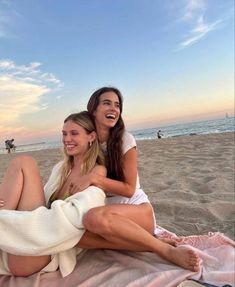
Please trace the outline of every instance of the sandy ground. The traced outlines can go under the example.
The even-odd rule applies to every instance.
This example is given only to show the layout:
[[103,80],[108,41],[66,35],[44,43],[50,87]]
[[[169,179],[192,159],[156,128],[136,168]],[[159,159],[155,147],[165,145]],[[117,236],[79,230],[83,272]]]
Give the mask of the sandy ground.
[[[149,197],[153,205],[158,224],[180,235],[206,234],[211,231],[219,231],[233,239],[235,238],[235,213],[234,172],[235,163],[234,154],[235,149],[234,146],[235,140],[234,133],[225,133],[223,134],[199,135],[153,140],[138,141],[138,159],[140,180],[142,187]],[[51,169],[55,163],[62,159],[62,152],[58,149],[45,150],[29,152],[37,161],[40,168],[44,184],[49,176]],[[2,181],[5,170],[10,159],[11,159],[20,153],[0,155],[0,182]]]

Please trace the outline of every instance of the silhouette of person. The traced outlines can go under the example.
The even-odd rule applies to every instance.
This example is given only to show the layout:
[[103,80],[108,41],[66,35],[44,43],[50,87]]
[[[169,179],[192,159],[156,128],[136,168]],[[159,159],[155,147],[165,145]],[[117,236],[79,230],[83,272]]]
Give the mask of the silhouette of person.
[[161,130],[158,130],[157,135],[158,139],[161,139],[163,135],[161,132]]
[[14,149],[15,147],[14,143],[13,145],[14,139],[10,139],[12,140],[6,140],[5,143],[6,149],[8,153],[11,153],[11,149]]

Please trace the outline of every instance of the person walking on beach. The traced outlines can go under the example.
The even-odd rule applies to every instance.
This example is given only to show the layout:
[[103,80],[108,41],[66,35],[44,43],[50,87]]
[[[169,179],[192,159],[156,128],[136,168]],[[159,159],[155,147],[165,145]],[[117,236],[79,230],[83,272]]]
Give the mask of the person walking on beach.
[[5,146],[8,154],[12,152],[10,151],[15,149],[15,145],[13,144],[14,140],[15,139],[10,139],[12,140],[6,140],[5,142]]
[[[101,176],[106,176],[106,169],[103,164],[104,160],[103,156],[100,150],[94,126],[87,111],[70,115],[65,119],[62,134],[65,158],[54,167],[51,178],[45,187],[45,196],[43,188],[42,182],[38,168],[33,158],[26,156],[17,157],[12,160],[7,170],[0,189],[0,209],[8,209],[24,211],[25,210],[29,211],[46,205],[50,208],[54,200],[64,200],[69,197],[75,192],[73,182],[89,172],[97,173]],[[58,265],[55,260],[51,262],[51,256],[47,255],[41,256],[20,256],[3,253],[0,257],[0,274],[12,274],[16,276],[28,276],[43,269],[47,265],[49,266],[48,270],[53,271],[57,269]],[[80,195],[82,201],[75,206],[79,213],[82,221],[82,216],[89,208],[104,204],[104,193],[97,189],[85,195],[88,198],[82,198],[83,194]],[[33,220],[31,226],[29,221],[24,221],[22,233],[27,231],[27,225],[34,227],[28,231],[33,234],[38,223]],[[13,241],[15,235],[14,231],[9,241],[17,245],[18,241],[24,242],[28,236],[24,236],[19,240]],[[48,222],[43,222],[43,226],[39,230],[38,237],[45,227]],[[38,217],[45,217],[46,210],[37,209],[42,211]],[[49,245],[49,238],[47,233],[45,243]],[[85,232],[81,225],[82,230],[80,237]],[[54,212],[50,219],[53,223]],[[79,240],[78,234],[76,240],[73,245]],[[20,229],[21,224],[15,227]],[[10,223],[8,229],[10,233]]]

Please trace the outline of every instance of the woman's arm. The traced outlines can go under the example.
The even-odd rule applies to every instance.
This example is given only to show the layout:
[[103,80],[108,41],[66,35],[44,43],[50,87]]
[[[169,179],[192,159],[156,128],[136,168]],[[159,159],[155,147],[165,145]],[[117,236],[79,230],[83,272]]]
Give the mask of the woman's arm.
[[133,147],[126,152],[123,157],[124,173],[125,180],[122,182],[120,181],[107,178],[101,176],[92,172],[89,176],[89,181],[90,185],[94,185],[100,188],[106,192],[110,192],[111,193],[116,194],[127,197],[131,197],[134,193],[136,188],[137,170],[137,152],[135,147]]
[[[98,176],[102,178],[105,178],[107,175],[107,169],[102,165],[97,165],[93,168],[92,172],[83,176],[78,178],[77,180],[78,181],[73,183],[73,187],[72,188],[71,187],[69,192],[71,195],[84,190],[90,186],[91,185],[90,178],[92,178],[94,176]],[[1,205],[1,200],[0,203]]]
[[105,175],[101,168],[105,168],[102,166],[96,166],[91,173],[88,174],[79,179],[75,184],[73,189],[71,193],[79,192],[83,190],[89,186],[92,185],[96,186],[107,192],[127,197],[132,197],[134,193],[136,188],[137,170],[137,151],[135,146],[127,151],[123,156],[124,181],[110,179],[106,177],[106,168],[105,171]]

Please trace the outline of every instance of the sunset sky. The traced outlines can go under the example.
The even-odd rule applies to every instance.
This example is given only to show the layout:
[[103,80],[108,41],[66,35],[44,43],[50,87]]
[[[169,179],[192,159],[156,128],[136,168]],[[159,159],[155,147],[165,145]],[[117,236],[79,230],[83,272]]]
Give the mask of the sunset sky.
[[224,117],[226,113],[233,116],[234,108],[234,0],[76,0],[61,1],[24,0],[16,1],[0,0],[0,145],[3,145],[6,138],[16,138],[16,144],[43,141],[51,141],[59,138],[63,121],[68,114],[86,109],[86,104],[90,96],[96,89],[106,85],[113,85],[120,89],[124,97],[124,110],[123,114],[128,130],[152,127],[159,125]]

